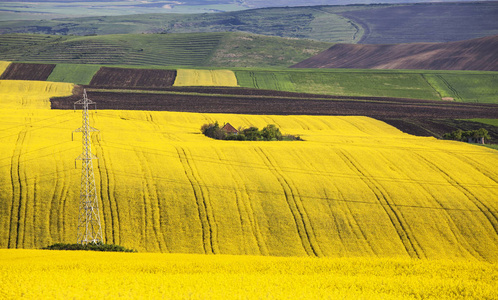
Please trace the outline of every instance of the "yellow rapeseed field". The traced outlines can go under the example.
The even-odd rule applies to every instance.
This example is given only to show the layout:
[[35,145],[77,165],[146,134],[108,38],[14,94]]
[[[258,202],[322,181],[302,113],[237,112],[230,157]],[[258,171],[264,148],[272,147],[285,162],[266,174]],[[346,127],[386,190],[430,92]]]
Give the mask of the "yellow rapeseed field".
[[1,76],[10,64],[10,62],[4,61],[0,61],[0,74]]
[[230,70],[207,70],[185,69],[177,69],[177,76],[174,83],[174,86],[227,86],[225,87],[234,86],[238,86],[237,79],[234,72]]
[[[136,111],[91,111],[91,125],[101,131],[94,137],[92,150],[100,159],[94,163],[105,241],[148,252],[243,254],[282,256],[377,257],[451,259],[498,262],[497,212],[498,208],[498,156],[496,151],[463,143],[408,135],[382,122],[366,117],[299,116],[265,116]],[[80,172],[73,160],[82,152],[80,136],[71,142],[71,131],[81,126],[81,112],[28,108],[36,107],[37,97],[47,90],[40,87],[39,93],[16,92],[21,101],[0,102],[0,248],[37,248],[60,242],[75,243],[79,198]],[[211,140],[200,133],[201,124],[217,121],[238,127],[278,125],[284,133],[300,135],[305,141],[283,142],[248,142]],[[0,83],[0,99],[4,99],[6,84]],[[38,83],[25,83],[31,92]]]
[[32,250],[0,250],[0,298],[5,299],[299,299],[492,299],[496,297],[498,269],[496,264],[478,262],[381,258],[314,258],[211,255],[139,253],[122,253]]

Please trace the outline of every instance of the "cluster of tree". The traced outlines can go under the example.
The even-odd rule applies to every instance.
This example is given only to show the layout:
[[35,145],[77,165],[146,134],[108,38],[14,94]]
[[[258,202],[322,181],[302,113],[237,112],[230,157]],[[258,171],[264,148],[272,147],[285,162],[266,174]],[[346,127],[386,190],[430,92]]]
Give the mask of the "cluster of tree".
[[450,133],[447,133],[443,135],[443,139],[448,139],[460,141],[468,141],[469,138],[479,139],[480,138],[484,138],[484,140],[489,140],[490,138],[489,134],[487,130],[483,128],[481,128],[477,130],[472,130],[464,131],[460,129],[457,130]]
[[288,141],[293,140],[302,140],[299,136],[289,135],[283,135],[278,127],[274,124],[270,124],[265,127],[261,130],[256,127],[243,128],[239,128],[238,133],[227,132],[224,128],[220,127],[218,122],[214,122],[216,123],[204,124],[201,128],[201,132],[205,135],[211,138],[222,140],[256,141],[279,141],[284,140]]
[[41,249],[48,250],[81,250],[92,251],[115,252],[138,252],[135,250],[128,249],[122,246],[111,244],[98,243],[78,244],[70,244],[58,243],[43,248]]

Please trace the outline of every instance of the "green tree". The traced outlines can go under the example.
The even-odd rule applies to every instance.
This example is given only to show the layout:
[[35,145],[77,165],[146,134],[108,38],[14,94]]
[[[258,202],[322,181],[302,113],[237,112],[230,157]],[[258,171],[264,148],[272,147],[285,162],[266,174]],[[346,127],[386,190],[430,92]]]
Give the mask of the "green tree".
[[243,130],[242,132],[243,134],[246,138],[246,140],[252,141],[256,141],[261,139],[261,133],[257,127],[250,127],[248,128]]
[[268,141],[275,140],[282,140],[282,134],[277,126],[273,124],[270,124],[263,128],[261,135],[263,138],[263,139]]

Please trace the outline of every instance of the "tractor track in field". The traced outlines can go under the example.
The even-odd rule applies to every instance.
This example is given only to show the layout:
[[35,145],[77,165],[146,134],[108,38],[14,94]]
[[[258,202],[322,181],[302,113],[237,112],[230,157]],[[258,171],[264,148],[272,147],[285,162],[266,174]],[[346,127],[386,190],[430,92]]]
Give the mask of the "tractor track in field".
[[159,200],[160,202],[156,183],[153,179],[153,174],[149,166],[149,163],[146,157],[144,152],[136,151],[138,157],[139,157],[141,169],[141,173],[145,175],[143,176],[144,194],[144,204],[146,211],[146,222],[151,224],[152,229],[154,233],[155,240],[161,252],[167,252],[168,250],[163,232],[161,226],[160,215]]
[[390,167],[396,169],[398,174],[405,174],[407,179],[415,185],[420,187],[419,191],[423,191],[428,199],[430,199],[444,212],[442,217],[445,221],[448,227],[450,232],[461,247],[472,257],[482,257],[482,255],[470,246],[464,235],[458,227],[448,209],[428,190],[424,188],[424,183],[414,180],[407,174],[406,174],[402,168],[398,167],[396,163],[386,154],[381,154],[382,157],[388,162]]
[[20,170],[21,166],[21,159],[23,145],[26,138],[27,132],[26,130],[22,130],[18,135],[16,146],[13,153],[11,161],[11,171],[10,169],[12,188],[11,209],[10,214],[9,233],[8,248],[15,248],[19,246],[19,236],[20,224],[21,222],[20,217],[22,205],[22,198],[23,189]]
[[425,256],[420,245],[416,240],[413,234],[407,225],[408,224],[404,219],[401,212],[398,210],[397,206],[389,201],[389,196],[379,183],[375,181],[373,177],[369,175],[367,171],[361,167],[359,163],[342,151],[337,152],[342,160],[354,171],[362,175],[363,181],[372,191],[386,213],[397,233],[408,255],[413,258],[424,258]]
[[[250,235],[254,238],[259,251],[259,255],[269,255],[268,248],[265,242],[258,223],[248,191],[249,191],[246,184],[246,181],[236,168],[231,164],[226,164],[226,167],[236,182],[243,182],[243,185],[237,185],[241,188],[239,189],[234,188],[234,192],[236,197],[237,207],[239,212],[242,231],[244,231],[244,219],[241,214],[247,215],[249,226]],[[214,149],[220,161],[230,161],[223,152],[218,150],[219,149]]]
[[272,157],[261,148],[255,148],[256,153],[261,157],[263,161],[282,187],[286,201],[290,211],[293,216],[298,234],[299,234],[303,247],[306,253],[311,256],[322,257],[323,253],[318,244],[315,233],[307,212],[303,205],[302,200],[296,187],[285,175],[275,162]]
[[203,248],[205,254],[219,254],[219,249],[218,249],[214,216],[212,214],[212,209],[208,200],[209,195],[203,190],[203,183],[201,183],[199,178],[185,149],[181,147],[176,147],[179,159],[183,166],[185,174],[192,188],[198,211],[198,214],[202,230]]
[[497,216],[493,212],[493,210],[486,205],[481,201],[470,191],[456,179],[450,174],[436,164],[432,161],[417,153],[413,153],[426,163],[430,167],[434,170],[440,173],[450,184],[456,188],[466,196],[483,214],[489,222],[493,228],[498,235],[498,220]]

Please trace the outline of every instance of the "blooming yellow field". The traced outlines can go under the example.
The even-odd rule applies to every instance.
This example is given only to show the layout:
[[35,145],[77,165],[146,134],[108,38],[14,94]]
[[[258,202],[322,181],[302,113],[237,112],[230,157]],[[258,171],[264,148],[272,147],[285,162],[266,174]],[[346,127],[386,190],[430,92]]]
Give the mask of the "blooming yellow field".
[[460,261],[371,258],[315,258],[246,256],[136,253],[109,253],[31,250],[0,250],[0,298],[7,299],[114,299],[118,298],[163,299],[395,299],[492,299],[496,297],[498,269],[496,264]]
[[7,68],[10,64],[10,62],[4,61],[0,61],[0,75],[4,74],[3,73]]
[[174,83],[174,86],[237,86],[237,79],[234,72],[230,70],[206,70],[184,69],[177,69],[177,76]]
[[68,96],[72,94],[73,87],[73,83],[62,83],[38,81],[8,80],[0,80],[0,90],[1,96],[0,105],[0,109],[5,109],[9,108],[14,109],[28,109],[38,108],[45,109],[50,109],[50,104],[49,97],[57,97]]
[[[94,139],[93,151],[99,158],[95,168],[105,241],[148,252],[247,254],[280,256],[383,257],[446,259],[466,259],[470,261],[498,262],[498,236],[497,232],[498,156],[496,150],[455,142],[410,136],[382,122],[366,117],[296,116],[260,116],[138,111],[91,111],[91,123],[101,131]],[[71,131],[81,126],[81,112],[40,109],[13,109],[10,103],[0,103],[0,248],[36,248],[59,242],[75,243],[80,179],[80,172],[73,161],[82,151],[79,137],[71,142]],[[231,123],[234,127],[277,124],[284,133],[301,135],[305,142],[245,142],[212,140],[200,134],[201,124],[217,121]],[[34,95],[20,91],[17,95],[35,107]],[[7,93],[0,87],[0,100]]]

